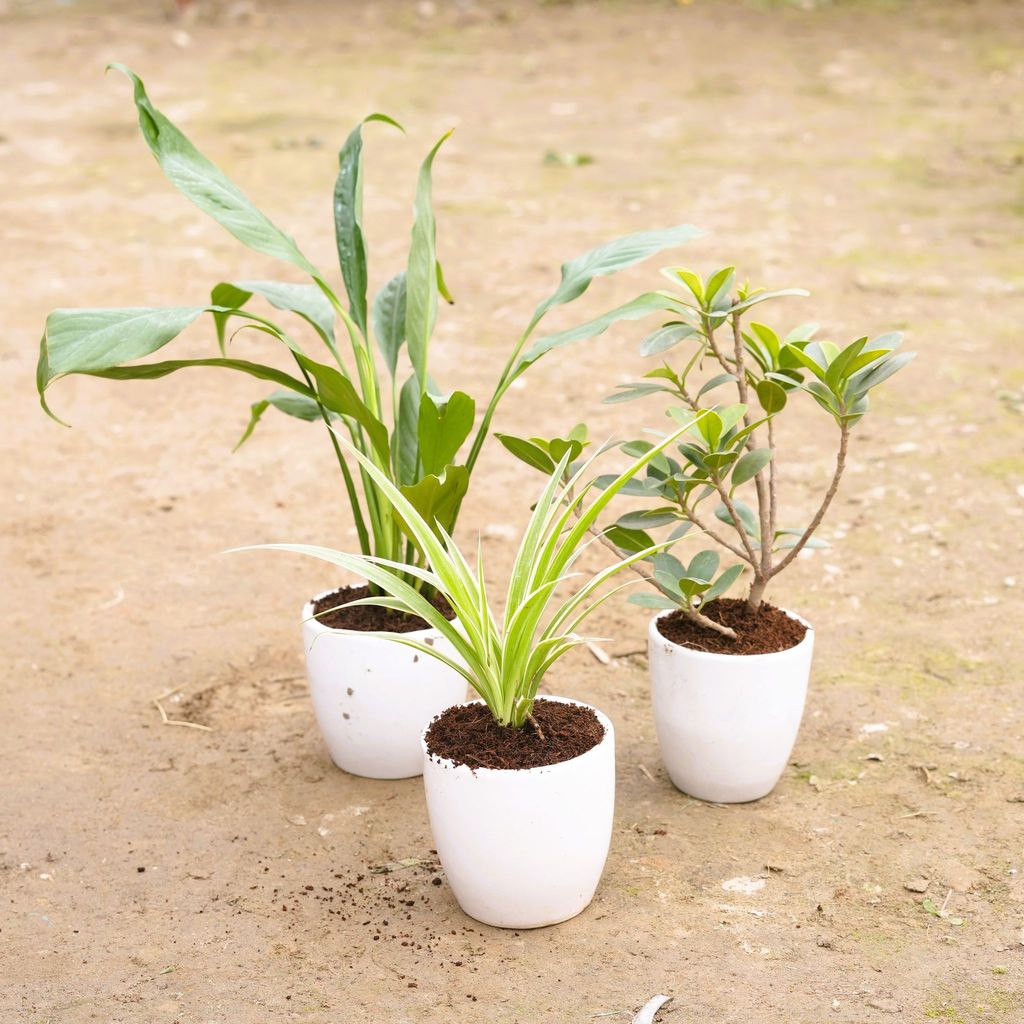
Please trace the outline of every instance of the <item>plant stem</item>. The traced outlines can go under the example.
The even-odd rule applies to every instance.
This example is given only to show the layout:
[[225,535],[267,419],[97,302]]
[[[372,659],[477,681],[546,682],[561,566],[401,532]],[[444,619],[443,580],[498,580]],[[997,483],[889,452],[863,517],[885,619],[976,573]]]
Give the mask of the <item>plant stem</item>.
[[527,713],[525,717],[526,719],[531,725],[535,731],[538,737],[542,742],[546,741],[546,735],[532,713]]
[[850,428],[847,423],[841,425],[840,443],[836,459],[836,466],[828,489],[816,513],[808,526],[784,559],[774,567],[771,576],[776,575],[784,569],[794,560],[821,523],[837,491],[839,483],[845,467]]
[[[729,627],[716,622],[692,607],[680,605],[679,609],[688,617],[703,627],[722,634],[732,639],[736,638],[735,632]],[[587,531],[618,558],[622,557],[620,551],[603,530],[592,524]],[[628,567],[646,583],[653,583],[657,586],[654,580],[646,574],[639,564],[634,562]],[[575,505],[574,512],[577,519],[581,518],[579,507]],[[572,501],[572,493],[567,494],[568,500]]]

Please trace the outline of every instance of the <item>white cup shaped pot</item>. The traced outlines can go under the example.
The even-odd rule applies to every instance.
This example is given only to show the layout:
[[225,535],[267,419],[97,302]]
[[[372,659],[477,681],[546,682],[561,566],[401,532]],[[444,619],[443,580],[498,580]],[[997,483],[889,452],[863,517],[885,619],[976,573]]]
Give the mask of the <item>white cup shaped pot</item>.
[[499,928],[528,929],[555,924],[576,916],[590,904],[602,874],[610,844],[613,821],[615,780],[614,729],[605,715],[593,709],[606,733],[600,742],[588,752],[562,763],[522,770],[471,768],[431,755],[423,740],[424,780],[430,822],[440,861],[459,905],[471,918]]
[[650,619],[648,647],[654,717],[663,760],[674,785],[687,794],[708,802],[733,803],[753,801],[770,793],[782,775],[793,749],[803,713],[813,651],[814,632],[804,620],[787,612],[809,628],[800,643],[782,652],[750,655],[733,655],[701,652],[674,643],[662,635],[656,624],[668,611]]
[[[313,620],[313,600],[303,608],[302,628],[308,680],[317,723],[334,764],[350,774],[377,779],[395,779],[419,776],[422,771],[421,734],[432,719],[446,708],[465,699],[467,687],[464,677],[436,659],[384,637],[342,633]],[[436,647],[454,658],[454,650],[437,630],[427,629],[401,635]]]

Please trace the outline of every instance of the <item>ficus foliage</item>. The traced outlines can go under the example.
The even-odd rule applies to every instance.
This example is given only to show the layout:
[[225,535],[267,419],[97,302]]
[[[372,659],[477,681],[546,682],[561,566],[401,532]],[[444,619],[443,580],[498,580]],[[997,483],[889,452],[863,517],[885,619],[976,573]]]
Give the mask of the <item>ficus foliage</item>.
[[[441,661],[465,677],[502,726],[520,727],[528,720],[542,677],[561,656],[586,641],[575,632],[590,614],[621,587],[605,590],[603,586],[623,569],[657,552],[661,545],[652,542],[650,548],[623,554],[615,563],[588,577],[569,597],[558,594],[559,587],[569,579],[601,512],[633,477],[682,435],[685,425],[637,458],[587,505],[585,480],[591,461],[568,468],[581,449],[570,441],[550,467],[538,465],[548,476],[523,535],[510,573],[501,616],[495,613],[489,599],[480,548],[473,567],[446,530],[430,523],[372,460],[342,440],[370,476],[425,553],[429,567],[411,567],[382,557],[350,554],[310,545],[264,545],[316,557],[370,580],[383,594],[349,602],[348,606],[372,604],[419,616],[451,642],[455,657],[405,634],[387,634],[388,638]],[[409,576],[445,597],[456,616],[450,621],[409,581]]]
[[[276,226],[151,102],[141,79],[123,64],[111,64],[132,82],[141,133],[163,172],[176,189],[250,249],[288,264],[307,278],[306,282],[245,280],[217,283],[207,303],[165,308],[57,309],[48,316],[37,368],[37,389],[48,413],[47,390],[57,379],[75,373],[116,380],[153,380],[190,367],[230,369],[276,386],[253,404],[239,444],[247,441],[268,409],[340,429],[360,459],[353,465],[329,429],[362,551],[411,566],[424,565],[423,540],[395,512],[378,480],[383,476],[438,534],[452,531],[474,467],[498,403],[515,379],[555,344],[524,351],[547,312],[582,295],[595,277],[612,274],[700,234],[689,224],[621,237],[562,265],[559,288],[537,307],[505,364],[482,414],[468,392],[442,390],[429,373],[429,352],[440,300],[452,301],[436,254],[436,226],[432,198],[432,168],[447,133],[432,147],[419,169],[408,258],[370,301],[367,247],[362,223],[363,129],[369,122],[401,127],[387,115],[373,113],[353,129],[342,147],[333,195],[333,221],[344,299],[288,235]],[[219,350],[208,357],[139,362],[162,350],[205,313],[213,320]],[[240,330],[255,330],[276,340],[294,365],[290,371],[234,355]],[[249,309],[254,297],[303,322],[322,348],[311,352],[295,337],[292,329]]]
[[[662,323],[639,343],[641,356],[662,356],[662,362],[639,380],[621,385],[604,401],[615,404],[659,395],[672,419],[689,424],[684,437],[649,461],[644,474],[621,487],[621,494],[649,500],[653,505],[624,513],[606,534],[623,551],[649,550],[653,542],[650,530],[670,527],[673,542],[695,527],[720,547],[697,552],[687,564],[666,550],[646,555],[656,593],[633,594],[629,600],[654,609],[681,608],[706,626],[730,633],[701,614],[701,607],[727,591],[747,569],[751,577],[749,604],[757,609],[768,581],[790,564],[802,548],[824,545],[814,536],[834,496],[844,469],[850,432],[868,411],[868,393],[911,361],[913,354],[897,352],[902,337],[895,333],[857,339],[844,346],[816,339],[817,324],[805,324],[783,334],[761,321],[742,322],[746,311],[771,300],[808,294],[800,288],[771,292],[737,284],[734,267],[721,268],[706,279],[683,267],[662,270],[676,290],[649,292],[591,321],[554,337],[554,345],[567,335],[573,342],[600,335],[616,322],[659,313]],[[776,422],[797,394],[809,395],[837,429],[837,455],[832,477],[811,522],[801,528],[778,522]],[[585,443],[586,428],[578,427],[564,439],[500,437],[504,446],[528,464],[537,465],[536,451]],[[635,438],[622,444],[622,450],[633,458],[653,450],[653,441]],[[720,572],[721,550],[741,559]],[[665,354],[674,350],[684,354],[674,366]],[[604,476],[595,481],[602,487],[615,478]]]

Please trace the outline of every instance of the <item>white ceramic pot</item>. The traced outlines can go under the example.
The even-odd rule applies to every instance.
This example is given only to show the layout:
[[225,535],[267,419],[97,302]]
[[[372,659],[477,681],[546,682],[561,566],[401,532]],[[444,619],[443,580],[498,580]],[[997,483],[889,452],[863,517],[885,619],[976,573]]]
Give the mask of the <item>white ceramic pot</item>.
[[648,646],[654,717],[663,760],[674,785],[685,793],[709,802],[736,803],[757,800],[773,790],[788,762],[802,718],[813,650],[814,632],[807,623],[787,611],[809,628],[798,645],[780,652],[755,655],[736,655],[707,653],[683,647],[662,636],[656,623],[667,611],[650,620]]
[[474,769],[429,755],[425,739],[422,744],[427,805],[436,849],[457,901],[469,916],[494,927],[526,929],[551,925],[576,916],[590,904],[604,868],[612,832],[615,782],[614,731],[608,718],[594,710],[606,733],[598,745],[578,757],[553,765],[522,770]]
[[[444,709],[465,699],[467,688],[464,678],[440,661],[383,637],[345,634],[313,620],[313,600],[303,608],[302,630],[308,678],[316,719],[333,762],[344,771],[367,778],[394,779],[418,776],[422,771],[421,735],[429,722]],[[428,644],[432,641],[442,652],[454,657],[454,650],[438,631],[430,629],[402,634]]]

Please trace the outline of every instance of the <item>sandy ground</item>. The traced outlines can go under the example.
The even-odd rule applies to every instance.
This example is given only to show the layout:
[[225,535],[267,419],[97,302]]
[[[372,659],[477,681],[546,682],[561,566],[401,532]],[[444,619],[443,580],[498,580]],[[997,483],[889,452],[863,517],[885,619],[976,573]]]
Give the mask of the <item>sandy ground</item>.
[[[6,1022],[444,1022],[448,1024],[621,1021],[658,990],[676,997],[660,1018],[670,1024],[1024,1021],[1024,746],[1021,711],[1024,474],[1020,321],[1024,308],[1024,19],[1019,3],[851,3],[815,10],[700,1],[675,4],[445,5],[233,4],[181,28],[144,4],[7,4],[0,25],[0,222],[3,226],[2,619],[0,881],[0,1018]],[[297,620],[302,601],[333,580],[322,566],[269,555],[221,556],[237,543],[296,539],[352,545],[350,523],[324,438],[301,423],[269,416],[249,446],[230,456],[258,384],[208,372],[132,386],[73,379],[54,388],[53,404],[75,429],[48,422],[36,406],[32,376],[43,318],[52,306],[199,303],[216,280],[288,274],[247,252],[168,189],[138,136],[125,82],[101,71],[114,58],[138,68],[158,102],[323,266],[332,265],[329,202],[336,148],[358,116],[382,108],[409,125],[409,138],[369,131],[367,217],[378,283],[401,265],[415,165],[434,136],[458,127],[435,175],[442,257],[459,304],[443,312],[434,355],[438,378],[483,396],[512,340],[567,258],[616,233],[690,219],[711,233],[673,258],[705,269],[734,261],[765,286],[807,285],[815,296],[783,311],[790,324],[816,318],[838,340],[900,327],[921,357],[885,391],[856,437],[848,483],[824,531],[836,546],[796,565],[775,587],[774,599],[811,617],[819,632],[811,696],[791,767],[772,796],[752,806],[709,807],[673,791],[659,762],[648,704],[642,612],[617,603],[594,624],[619,658],[604,668],[582,652],[552,673],[550,689],[594,701],[614,718],[619,738],[619,813],[606,875],[592,908],[571,923],[534,933],[504,934],[464,918],[434,864],[420,782],[370,783],[338,773],[325,757],[303,689]],[[599,396],[640,369],[634,325],[540,364],[500,413],[501,428],[561,430],[586,415],[599,435],[629,429],[641,406],[598,407]],[[481,528],[494,575],[507,567],[533,476],[491,445],[460,528],[467,539]],[[806,514],[830,466],[818,417],[808,408],[786,435],[785,500],[794,520]],[[658,281],[655,263],[597,286],[558,325],[603,309]],[[151,699],[177,686],[167,710],[213,730],[164,727]],[[592,155],[589,166],[545,166],[546,151]],[[211,354],[212,331],[198,328],[177,349]],[[371,868],[406,857],[422,863],[387,875]]]

